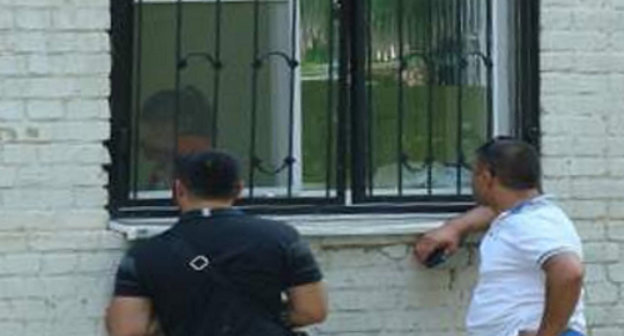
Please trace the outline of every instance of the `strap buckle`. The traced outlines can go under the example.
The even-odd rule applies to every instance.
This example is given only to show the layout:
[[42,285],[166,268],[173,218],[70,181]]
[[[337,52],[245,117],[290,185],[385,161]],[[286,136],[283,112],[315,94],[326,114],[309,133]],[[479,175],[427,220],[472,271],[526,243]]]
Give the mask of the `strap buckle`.
[[205,256],[201,255],[199,255],[189,262],[190,267],[196,271],[201,271],[208,267],[210,263],[209,259]]

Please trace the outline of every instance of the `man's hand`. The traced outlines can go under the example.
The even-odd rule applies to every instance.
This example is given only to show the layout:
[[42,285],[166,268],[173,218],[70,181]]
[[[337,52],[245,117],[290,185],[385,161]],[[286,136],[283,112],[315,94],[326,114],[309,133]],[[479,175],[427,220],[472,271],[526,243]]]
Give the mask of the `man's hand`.
[[460,231],[453,225],[445,224],[445,225],[429,232],[416,241],[414,248],[414,253],[416,257],[421,263],[425,263],[427,259],[435,250],[444,249],[445,255],[450,255],[454,253],[458,250],[460,242],[462,236]]
[[487,229],[496,216],[496,213],[488,207],[484,206],[479,206],[472,209],[458,217],[450,220],[441,227],[427,233],[416,242],[414,248],[414,253],[416,257],[421,263],[425,263],[428,257],[437,249],[444,249],[445,254],[448,255],[455,253],[458,249],[462,236],[468,233],[482,231]]
[[463,236],[468,233],[482,231],[487,229],[496,216],[496,213],[488,207],[484,206],[478,206],[456,218],[450,220],[441,227],[433,230],[427,233],[415,242],[414,253],[416,257],[421,263],[425,263],[428,257],[437,249],[443,249],[446,255],[454,254],[458,249],[460,242]]

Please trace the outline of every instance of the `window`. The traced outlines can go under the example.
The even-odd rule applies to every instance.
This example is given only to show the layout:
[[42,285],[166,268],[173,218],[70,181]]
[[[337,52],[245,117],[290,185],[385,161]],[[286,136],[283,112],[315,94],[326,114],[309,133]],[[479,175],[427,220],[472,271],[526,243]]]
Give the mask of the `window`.
[[517,134],[535,140],[536,105],[526,106],[538,96],[526,83],[537,84],[536,6],[520,0],[208,0],[112,0],[113,23],[112,126],[111,209],[118,215],[164,214],[171,209],[170,188],[173,158],[176,154],[217,147],[236,154],[243,163],[247,187],[243,204],[260,210],[270,205],[293,211],[358,211],[374,209],[383,203],[387,209],[450,209],[470,203],[470,160],[475,147],[493,134]]

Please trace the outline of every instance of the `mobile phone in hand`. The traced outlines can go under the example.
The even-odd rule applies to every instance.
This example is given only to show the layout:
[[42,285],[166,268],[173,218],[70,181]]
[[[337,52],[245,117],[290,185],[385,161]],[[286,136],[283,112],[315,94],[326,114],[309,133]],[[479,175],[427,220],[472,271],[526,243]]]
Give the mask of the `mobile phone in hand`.
[[429,255],[425,261],[425,266],[429,268],[433,268],[446,261],[447,257],[447,256],[444,249],[440,248],[435,250]]

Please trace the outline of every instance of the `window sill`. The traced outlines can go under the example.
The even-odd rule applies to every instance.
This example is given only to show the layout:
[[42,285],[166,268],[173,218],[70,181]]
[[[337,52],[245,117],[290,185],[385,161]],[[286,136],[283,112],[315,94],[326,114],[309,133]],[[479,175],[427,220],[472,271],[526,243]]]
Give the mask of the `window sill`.
[[[445,220],[454,214],[446,214],[360,214],[338,215],[307,215],[285,216],[264,216],[264,217],[287,222],[297,228],[302,235],[309,238],[373,238],[377,237],[396,238],[409,238],[440,226]],[[164,218],[160,219],[118,219],[110,221],[109,228],[124,235],[129,240],[145,239],[165,231],[175,222],[175,218]]]

